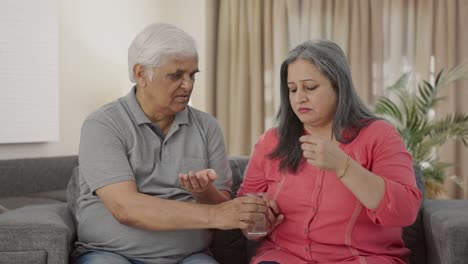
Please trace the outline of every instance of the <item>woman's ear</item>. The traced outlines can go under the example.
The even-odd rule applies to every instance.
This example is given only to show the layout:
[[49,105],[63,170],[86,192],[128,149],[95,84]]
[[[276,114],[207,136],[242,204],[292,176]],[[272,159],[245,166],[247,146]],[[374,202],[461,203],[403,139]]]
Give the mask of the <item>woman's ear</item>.
[[140,64],[135,64],[133,68],[133,73],[136,81],[139,87],[145,87],[147,83],[147,76],[145,68]]

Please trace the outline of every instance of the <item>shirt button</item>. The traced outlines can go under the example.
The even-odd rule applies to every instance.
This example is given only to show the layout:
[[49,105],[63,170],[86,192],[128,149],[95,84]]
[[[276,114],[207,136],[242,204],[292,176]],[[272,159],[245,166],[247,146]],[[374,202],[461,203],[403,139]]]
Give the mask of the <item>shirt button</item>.
[[309,248],[307,246],[303,249],[307,252],[309,251]]
[[314,213],[317,211],[316,207],[313,207],[312,209],[312,213],[313,211]]

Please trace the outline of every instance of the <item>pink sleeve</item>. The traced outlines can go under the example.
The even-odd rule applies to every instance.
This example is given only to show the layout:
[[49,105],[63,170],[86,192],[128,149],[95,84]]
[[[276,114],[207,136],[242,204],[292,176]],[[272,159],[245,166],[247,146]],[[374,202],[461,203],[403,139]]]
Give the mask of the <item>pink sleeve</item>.
[[[422,195],[420,191],[417,187],[413,167],[413,161],[411,156],[406,150],[399,133],[394,127],[385,122],[382,132],[386,131],[385,136],[377,136],[373,143],[372,150],[373,161],[370,169],[374,174],[383,178],[385,182],[385,192],[377,208],[371,210],[367,208],[367,213],[373,222],[385,226],[398,226],[398,227],[411,225],[415,221],[421,201]],[[377,135],[380,129],[376,129]]]
[[266,134],[263,134],[255,145],[253,153],[250,157],[249,162],[246,169],[242,183],[237,194],[238,197],[243,195],[247,193],[254,193],[265,192],[267,189],[267,183],[265,177],[264,163],[266,158],[265,155],[269,155],[264,150],[264,144],[266,144]]

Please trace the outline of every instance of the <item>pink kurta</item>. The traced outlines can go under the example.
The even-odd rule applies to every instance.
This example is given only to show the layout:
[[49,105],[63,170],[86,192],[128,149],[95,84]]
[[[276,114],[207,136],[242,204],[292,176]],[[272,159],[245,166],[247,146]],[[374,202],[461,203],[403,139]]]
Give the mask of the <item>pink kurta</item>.
[[394,127],[385,121],[378,120],[362,129],[357,138],[349,144],[340,144],[340,148],[365,168],[384,179],[385,183],[385,193],[377,208],[372,211],[363,206],[343,183],[339,180],[334,172],[321,170],[307,163],[295,173],[287,172],[281,173],[279,169],[279,160],[272,160],[266,157],[278,143],[277,129],[271,129],[261,136],[255,147],[245,174],[245,178],[239,191],[238,196],[248,193],[266,192],[269,198],[275,200],[285,217],[284,222],[265,238],[251,263],[269,260],[277,261],[283,264],[321,263],[354,263],[365,264],[406,263],[409,252],[402,240],[402,227],[410,225],[415,221],[422,195],[416,186],[412,159],[405,149],[400,136]]

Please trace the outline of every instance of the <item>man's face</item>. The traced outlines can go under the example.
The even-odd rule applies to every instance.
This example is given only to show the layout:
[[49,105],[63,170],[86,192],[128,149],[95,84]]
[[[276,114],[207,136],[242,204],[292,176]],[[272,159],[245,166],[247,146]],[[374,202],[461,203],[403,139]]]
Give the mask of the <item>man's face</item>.
[[147,79],[146,83],[142,90],[147,102],[150,102],[159,113],[166,115],[172,115],[182,111],[187,107],[193,87],[195,79],[195,75],[198,71],[198,61],[197,57],[190,57],[188,58],[168,58],[161,66],[153,68],[152,71],[153,75],[152,80]]

